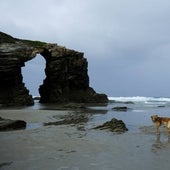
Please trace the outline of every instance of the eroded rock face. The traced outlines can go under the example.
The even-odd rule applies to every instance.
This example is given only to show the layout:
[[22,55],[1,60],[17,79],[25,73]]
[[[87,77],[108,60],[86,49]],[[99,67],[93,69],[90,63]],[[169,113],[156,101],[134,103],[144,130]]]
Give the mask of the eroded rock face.
[[37,54],[41,54],[45,58],[46,62],[46,67],[45,71],[46,77],[43,83],[39,88],[40,96],[41,96],[40,101],[42,103],[66,103],[70,102],[83,103],[104,103],[108,102],[107,96],[104,94],[99,94],[94,91],[91,87],[89,87],[88,66],[87,60],[84,58],[83,53],[68,49],[65,48],[56,44],[50,44],[42,42],[36,41],[22,40],[14,38],[4,33],[0,32],[0,95],[0,104],[5,105],[31,105],[34,103],[32,97],[29,93],[25,86],[21,72],[21,67],[23,67],[27,61],[33,59]]
[[32,56],[32,51],[34,50],[32,47],[28,46],[21,42],[16,41],[12,42],[8,41],[6,42],[2,40],[1,35],[0,38],[0,104],[7,105],[31,105],[34,103],[31,95],[29,95],[29,92],[24,85],[22,76],[21,71],[21,67],[24,66],[24,62],[28,61]]

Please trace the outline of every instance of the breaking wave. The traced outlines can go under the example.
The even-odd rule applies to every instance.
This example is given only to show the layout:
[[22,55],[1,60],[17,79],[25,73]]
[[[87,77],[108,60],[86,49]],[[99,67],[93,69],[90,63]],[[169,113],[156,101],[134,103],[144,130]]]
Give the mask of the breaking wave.
[[163,104],[170,103],[170,98],[162,97],[151,97],[137,96],[134,96],[130,97],[108,97],[109,101],[122,102],[134,102],[132,103],[142,102],[146,104],[149,103],[158,103]]

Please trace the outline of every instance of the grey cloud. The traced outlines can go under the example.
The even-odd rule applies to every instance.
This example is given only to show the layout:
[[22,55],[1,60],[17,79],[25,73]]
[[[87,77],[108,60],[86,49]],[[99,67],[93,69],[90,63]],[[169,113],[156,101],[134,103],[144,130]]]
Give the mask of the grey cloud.
[[112,0],[81,0],[43,0],[30,1],[18,0],[0,0],[0,14],[1,30],[19,38],[36,39],[49,42],[54,42],[76,50],[83,51],[89,62],[89,72],[91,85],[99,91],[109,93],[109,95],[152,95],[157,96],[163,95],[170,96],[169,87],[162,84],[161,82],[165,82],[170,85],[170,80],[166,79],[170,70],[168,66],[169,61],[170,33],[169,35],[170,22],[169,18],[170,14],[170,1],[168,0]]

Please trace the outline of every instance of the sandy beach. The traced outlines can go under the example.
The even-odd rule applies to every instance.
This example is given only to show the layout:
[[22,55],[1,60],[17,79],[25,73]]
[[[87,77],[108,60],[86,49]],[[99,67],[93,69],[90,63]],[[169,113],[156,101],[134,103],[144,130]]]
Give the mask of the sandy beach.
[[[4,110],[0,109],[0,115],[1,117],[15,120],[18,119],[26,121],[29,125],[26,130],[21,130],[4,132],[0,132],[0,154],[1,152],[0,161],[0,169],[5,170],[35,170],[39,169],[46,170],[98,170],[110,170],[114,169],[119,170],[128,169],[135,170],[139,168],[142,170],[160,169],[169,170],[170,148],[170,141],[165,130],[161,129],[162,134],[158,137],[155,133],[155,129],[152,124],[149,126],[143,126],[137,131],[130,130],[123,134],[115,134],[111,132],[91,129],[83,124],[75,125],[43,126],[42,123],[60,120],[62,116],[67,115],[72,111],[52,110],[38,110],[28,109]],[[85,128],[77,128],[81,126]]]

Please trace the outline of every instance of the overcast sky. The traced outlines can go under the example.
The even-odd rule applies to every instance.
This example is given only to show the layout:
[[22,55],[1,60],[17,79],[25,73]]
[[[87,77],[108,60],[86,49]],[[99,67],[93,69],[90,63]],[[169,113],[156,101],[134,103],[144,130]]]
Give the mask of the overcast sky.
[[[90,79],[90,85],[98,92],[105,93],[109,96],[159,96],[170,97],[170,0],[0,0],[0,30],[7,33],[15,37],[57,43],[72,49],[83,52],[89,63],[88,72]],[[40,61],[41,57],[37,57],[33,67],[29,70],[26,70],[24,76],[30,83],[33,88],[34,81],[42,82],[43,77],[40,71],[41,63]],[[33,75],[39,77],[33,80]]]

